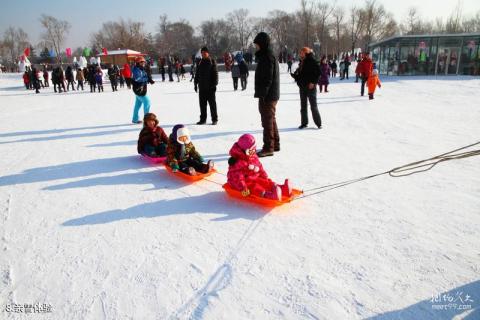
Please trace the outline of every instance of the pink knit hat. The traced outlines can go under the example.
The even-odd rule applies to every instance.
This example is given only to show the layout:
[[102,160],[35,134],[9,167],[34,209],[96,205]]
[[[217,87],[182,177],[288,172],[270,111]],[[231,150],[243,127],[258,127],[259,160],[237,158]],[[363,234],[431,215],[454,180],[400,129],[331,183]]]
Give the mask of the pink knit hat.
[[237,143],[240,148],[244,150],[247,150],[253,148],[251,147],[255,147],[255,138],[250,134],[243,134],[239,139]]

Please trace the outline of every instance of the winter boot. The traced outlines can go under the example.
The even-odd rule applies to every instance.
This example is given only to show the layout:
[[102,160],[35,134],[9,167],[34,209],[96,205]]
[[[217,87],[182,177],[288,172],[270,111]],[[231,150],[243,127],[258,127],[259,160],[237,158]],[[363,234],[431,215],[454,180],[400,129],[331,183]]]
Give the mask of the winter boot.
[[193,167],[189,167],[188,170],[188,174],[192,176],[195,176],[197,174],[195,169]]
[[281,189],[282,195],[287,197],[291,196],[292,192],[292,188],[289,182],[289,179],[285,179],[284,183],[283,185],[279,185]]
[[282,192],[281,188],[277,185],[276,184],[273,191],[266,191],[264,194],[264,198],[275,200],[281,200],[282,198]]
[[212,170],[214,166],[214,162],[211,160],[210,159],[207,163],[208,169],[208,171],[211,171]]
[[374,98],[373,93],[370,93],[369,96],[369,100],[375,99]]

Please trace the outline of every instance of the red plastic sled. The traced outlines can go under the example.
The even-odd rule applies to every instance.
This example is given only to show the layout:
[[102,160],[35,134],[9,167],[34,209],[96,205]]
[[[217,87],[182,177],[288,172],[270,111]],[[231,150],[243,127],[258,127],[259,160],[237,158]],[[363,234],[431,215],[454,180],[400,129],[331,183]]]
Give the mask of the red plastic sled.
[[242,196],[241,192],[232,188],[227,182],[223,186],[228,195],[246,201],[255,203],[260,205],[265,206],[273,207],[282,205],[290,202],[303,193],[303,191],[296,189],[292,189],[292,196],[288,197],[283,196],[281,200],[276,200],[268,199],[252,195],[246,197]]
[[197,175],[193,176],[184,173],[180,171],[174,172],[173,172],[171,167],[166,163],[164,163],[164,165],[167,171],[173,175],[174,175],[188,181],[193,182],[201,180],[211,175],[217,171],[213,167],[209,172],[205,173],[201,173],[197,172]]
[[167,158],[166,156],[164,157],[151,157],[145,154],[141,154],[142,157],[148,161],[153,164],[160,164],[165,163],[165,162]]

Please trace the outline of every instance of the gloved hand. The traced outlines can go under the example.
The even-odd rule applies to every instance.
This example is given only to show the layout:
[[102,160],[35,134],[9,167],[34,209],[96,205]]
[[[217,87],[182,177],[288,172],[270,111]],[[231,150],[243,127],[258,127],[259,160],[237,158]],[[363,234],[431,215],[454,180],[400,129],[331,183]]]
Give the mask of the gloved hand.
[[196,84],[195,84],[194,88],[195,92],[198,92],[198,88]]
[[250,193],[251,193],[249,189],[248,188],[246,189],[241,192],[242,196],[246,197],[250,195]]
[[176,172],[180,169],[179,168],[178,164],[175,164],[171,166],[172,170],[172,172]]
[[378,87],[381,88],[381,84],[379,84]]

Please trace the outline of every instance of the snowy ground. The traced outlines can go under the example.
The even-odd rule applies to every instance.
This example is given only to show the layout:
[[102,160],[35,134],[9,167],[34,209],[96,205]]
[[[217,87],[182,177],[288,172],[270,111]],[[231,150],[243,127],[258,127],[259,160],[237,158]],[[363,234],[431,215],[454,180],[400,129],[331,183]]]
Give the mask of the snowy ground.
[[[480,319],[480,169],[478,157],[442,163],[427,172],[397,179],[385,175],[298,200],[270,211],[228,198],[220,186],[227,178],[221,174],[191,185],[175,179],[161,167],[149,165],[136,154],[136,140],[141,126],[130,124],[134,95],[125,88],[113,94],[107,83],[104,93],[74,92],[54,95],[52,87],[37,95],[22,88],[21,75],[0,74],[0,247],[0,319],[34,318],[5,310],[15,304],[50,304],[53,310],[39,319],[450,319]],[[328,94],[320,94],[318,100],[325,129],[300,129],[299,98],[296,86],[286,72],[281,75],[281,97],[277,113],[282,151],[262,161],[272,178],[281,182],[288,176],[298,188],[307,189],[373,174],[480,141],[479,78],[385,78],[374,102],[359,96],[359,84],[334,79]],[[217,94],[219,125],[194,126],[199,116],[197,97],[190,82],[157,83],[149,88],[153,110],[168,133],[177,122],[189,125],[194,143],[206,159],[215,159],[219,172],[226,173],[229,148],[242,133],[251,132],[261,141],[260,119],[253,93],[253,72],[247,91],[233,92],[230,77],[222,72]],[[442,297],[455,297],[457,305],[471,305],[471,309],[435,310],[449,303]]]

